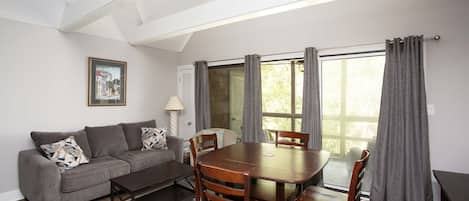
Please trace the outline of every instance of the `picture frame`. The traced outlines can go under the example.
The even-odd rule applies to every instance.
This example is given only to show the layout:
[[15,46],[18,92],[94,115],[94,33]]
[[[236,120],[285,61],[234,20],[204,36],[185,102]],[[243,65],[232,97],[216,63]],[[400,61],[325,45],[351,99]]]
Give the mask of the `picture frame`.
[[114,60],[90,57],[88,59],[88,106],[126,106],[127,71],[127,62]]

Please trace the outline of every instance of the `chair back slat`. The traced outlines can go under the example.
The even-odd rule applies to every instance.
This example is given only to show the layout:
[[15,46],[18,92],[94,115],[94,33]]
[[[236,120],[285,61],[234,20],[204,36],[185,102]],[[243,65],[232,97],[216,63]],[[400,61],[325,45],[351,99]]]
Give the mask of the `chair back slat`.
[[220,133],[223,137],[224,138],[220,141],[218,141],[218,145],[221,147],[229,146],[235,144],[240,143],[241,141],[241,135],[233,130],[228,129],[224,128],[206,128],[208,129],[204,129],[197,132],[195,136],[207,134],[211,134],[216,133],[220,138]]
[[363,168],[359,174],[359,176],[357,176],[361,179],[364,177],[365,171],[366,168]]
[[223,198],[224,197],[220,197],[211,193],[206,193],[208,194],[203,194],[206,196],[207,200],[214,201],[231,201],[231,200]]
[[248,201],[250,198],[250,180],[249,173],[247,172],[228,170],[223,169],[202,164],[199,163],[197,166],[197,173],[199,180],[200,186],[200,190],[204,199],[201,200],[216,201],[230,201],[232,197],[243,198],[244,201]]
[[215,192],[218,193],[226,195],[231,195],[240,197],[244,196],[244,190],[230,187],[217,183],[210,181],[209,181],[206,179],[201,179],[203,185],[208,189],[210,189]]
[[[305,150],[309,149],[308,148],[309,138],[309,134],[305,133],[286,131],[274,131],[276,136],[275,142],[276,146],[280,145],[284,145],[294,147],[299,147]],[[279,139],[281,138],[289,138],[290,140],[291,141],[281,140]]]
[[354,167],[353,169],[352,176],[349,188],[348,197],[348,201],[359,201],[360,199],[362,183],[362,180],[364,176],[365,172],[365,168],[369,158],[370,154],[369,150],[364,150],[361,155],[361,158],[354,163]]
[[[359,192],[361,191],[362,183],[362,181],[360,181],[355,188],[356,192]],[[358,193],[356,194],[359,195]]]
[[216,178],[218,181],[223,182],[242,184],[243,183],[245,179],[245,175],[240,173],[244,173],[245,172],[240,172],[229,170],[223,170],[216,168],[208,166],[202,165],[199,166],[200,170],[204,175],[205,176],[211,178]]
[[217,150],[218,149],[217,136],[216,134],[204,134],[206,135],[202,135],[196,136],[190,139],[191,153],[193,159],[195,164],[199,152],[205,151],[210,149]]
[[356,194],[354,198],[354,200],[359,201],[360,201],[360,197],[361,195],[360,194]]

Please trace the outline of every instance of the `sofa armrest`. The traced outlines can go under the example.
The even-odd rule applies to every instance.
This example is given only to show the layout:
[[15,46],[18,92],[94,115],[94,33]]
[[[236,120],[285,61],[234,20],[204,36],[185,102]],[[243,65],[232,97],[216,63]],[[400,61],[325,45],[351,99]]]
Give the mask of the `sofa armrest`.
[[183,163],[184,145],[184,139],[173,136],[167,136],[167,139],[168,149],[173,151],[175,153],[176,161]]
[[56,164],[45,157],[35,149],[31,150],[27,150],[19,152],[18,165],[19,181],[20,189],[22,193],[28,200],[33,201],[60,201],[61,176],[60,171]]

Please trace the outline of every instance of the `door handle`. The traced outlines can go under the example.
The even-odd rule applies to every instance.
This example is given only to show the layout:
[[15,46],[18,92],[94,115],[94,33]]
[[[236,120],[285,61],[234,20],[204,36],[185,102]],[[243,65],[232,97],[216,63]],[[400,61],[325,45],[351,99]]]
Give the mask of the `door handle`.
[[188,126],[191,126],[192,124],[191,120],[190,122],[189,120],[187,123]]

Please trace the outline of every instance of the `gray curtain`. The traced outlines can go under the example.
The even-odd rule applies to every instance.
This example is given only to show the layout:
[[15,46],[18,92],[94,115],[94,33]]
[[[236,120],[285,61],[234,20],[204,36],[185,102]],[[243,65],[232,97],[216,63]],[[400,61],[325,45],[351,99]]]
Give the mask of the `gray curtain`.
[[208,66],[206,61],[198,61],[194,63],[195,69],[195,100],[196,132],[211,127],[210,98],[209,88],[208,71]]
[[423,40],[421,36],[411,36],[405,38],[403,42],[398,38],[391,41],[386,41],[386,61],[382,92],[381,105],[376,146],[374,161],[375,168],[371,190],[371,201],[433,201],[432,193],[429,154],[428,123],[424,74],[422,46]]
[[302,116],[302,121],[301,128],[302,132],[310,134],[310,138],[308,148],[316,150],[322,150],[321,120],[320,99],[319,72],[318,59],[317,49],[311,47],[305,49],[304,64],[304,78],[303,93]]
[[264,141],[262,125],[262,95],[261,82],[260,55],[245,55],[244,74],[245,75],[244,82],[244,94],[243,117],[242,136],[243,142],[247,142],[256,143]]

